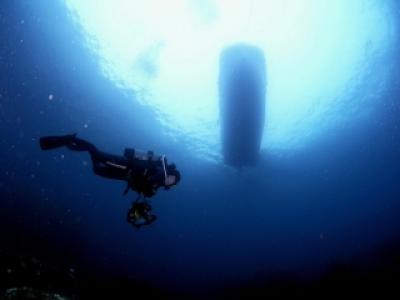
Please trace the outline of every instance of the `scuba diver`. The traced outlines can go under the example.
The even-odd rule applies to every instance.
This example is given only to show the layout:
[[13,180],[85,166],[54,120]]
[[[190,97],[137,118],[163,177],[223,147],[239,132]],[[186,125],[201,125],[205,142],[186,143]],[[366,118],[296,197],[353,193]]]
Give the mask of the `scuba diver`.
[[127,185],[123,195],[128,193],[130,189],[137,192],[138,196],[128,213],[127,217],[127,221],[137,228],[153,223],[158,218],[151,214],[152,207],[144,198],[149,198],[154,196],[159,188],[162,187],[167,190],[171,187],[176,185],[180,180],[180,173],[174,164],[168,164],[165,155],[157,156],[151,151],[145,153],[139,152],[134,149],[126,148],[123,156],[114,155],[103,152],[99,150],[91,143],[85,140],[78,138],[76,133],[74,134],[59,136],[46,136],[40,138],[40,146],[42,150],[49,150],[65,146],[69,149],[75,151],[88,151],[92,161],[94,173],[100,176],[111,179],[126,181]]

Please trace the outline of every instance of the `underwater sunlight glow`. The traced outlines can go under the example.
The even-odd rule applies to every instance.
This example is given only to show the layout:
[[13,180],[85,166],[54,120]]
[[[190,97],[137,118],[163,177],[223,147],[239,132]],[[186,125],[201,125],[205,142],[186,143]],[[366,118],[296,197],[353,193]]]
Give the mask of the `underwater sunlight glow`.
[[267,62],[267,93],[266,120],[262,146],[270,152],[298,149],[336,126],[356,121],[364,121],[374,110],[388,80],[388,68],[382,64],[390,53],[393,25],[389,8],[382,0],[337,0],[333,1],[305,0],[174,0],[167,1],[155,0],[141,1],[137,0],[65,0],[71,15],[85,33],[90,49],[98,56],[105,75],[121,87],[132,92],[132,99],[149,106],[155,111],[167,134],[175,139],[183,137],[190,141],[189,148],[199,156],[217,161],[221,160],[218,112],[218,77],[219,55],[223,48],[237,42],[244,42],[263,48]]

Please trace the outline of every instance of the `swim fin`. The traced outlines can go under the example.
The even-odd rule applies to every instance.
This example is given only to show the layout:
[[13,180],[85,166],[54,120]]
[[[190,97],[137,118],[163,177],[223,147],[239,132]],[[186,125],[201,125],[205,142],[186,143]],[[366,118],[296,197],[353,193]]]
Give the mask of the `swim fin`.
[[49,136],[41,137],[39,143],[40,141],[40,146],[42,150],[49,150],[57,148],[68,145],[69,144],[75,139],[77,134],[73,134],[60,136]]

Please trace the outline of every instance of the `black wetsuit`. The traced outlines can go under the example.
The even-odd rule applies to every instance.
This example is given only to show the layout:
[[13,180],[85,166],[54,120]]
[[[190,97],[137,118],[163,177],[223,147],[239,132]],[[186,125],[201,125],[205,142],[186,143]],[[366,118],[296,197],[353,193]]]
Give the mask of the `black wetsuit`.
[[107,178],[128,181],[128,187],[142,194],[146,197],[152,197],[160,186],[164,186],[165,179],[163,165],[160,158],[156,159],[149,156],[142,159],[134,157],[119,156],[106,153],[99,150],[91,143],[85,140],[76,137],[76,135],[68,135],[64,136],[54,136],[44,137],[40,139],[40,145],[43,150],[48,150],[63,146],[75,151],[89,151],[93,165],[93,169],[96,174]]

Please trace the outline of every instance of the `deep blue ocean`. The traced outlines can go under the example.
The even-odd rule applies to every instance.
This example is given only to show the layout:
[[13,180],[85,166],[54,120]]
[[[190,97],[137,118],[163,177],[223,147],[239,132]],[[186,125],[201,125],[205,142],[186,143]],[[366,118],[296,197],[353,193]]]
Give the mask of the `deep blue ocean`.
[[[186,24],[153,28],[154,17],[162,19],[162,10],[180,11],[161,1],[149,1],[150,8],[124,1],[115,11],[103,2],[86,1],[86,7],[79,8],[78,1],[46,0],[1,0],[0,9],[0,293],[7,295],[11,288],[25,287],[59,293],[73,299],[96,297],[129,298],[142,294],[162,299],[184,297],[246,299],[271,296],[330,295],[395,292],[400,279],[400,34],[400,4],[396,1],[339,1],[322,11],[319,1],[284,1],[288,6],[276,8],[286,13],[294,6],[296,16],[301,15],[310,23],[292,27],[293,20],[274,19],[274,32],[263,31],[263,10],[253,6],[244,23],[249,31],[236,36],[217,21],[236,19],[223,11],[228,1],[189,1],[198,15],[183,14],[179,22],[194,20],[193,31],[171,35],[169,30],[184,30]],[[244,36],[254,44],[265,36],[271,37],[270,48],[265,41],[268,77],[266,120],[259,163],[239,169],[224,164],[220,149],[217,98],[212,97],[216,83],[219,44],[224,45],[216,32],[221,27],[228,41],[240,41],[237,36]],[[41,150],[38,143],[40,136],[72,133],[90,141],[105,152],[121,155],[126,148],[149,150],[166,155],[180,170],[183,177],[177,186],[167,191],[161,190],[151,201],[158,221],[137,231],[126,222],[126,213],[136,196],[133,192],[123,195],[126,184],[97,176],[93,173],[89,154],[61,148],[47,152]],[[112,10],[111,16],[124,12],[124,18],[106,21],[100,13]],[[140,19],[142,27],[129,28],[129,17]],[[301,5],[316,5],[312,13],[301,11]],[[156,11],[149,22],[141,9]],[[319,23],[318,31],[311,30],[314,21]],[[84,16],[93,16],[85,24]],[[217,42],[206,43],[211,37]]]

